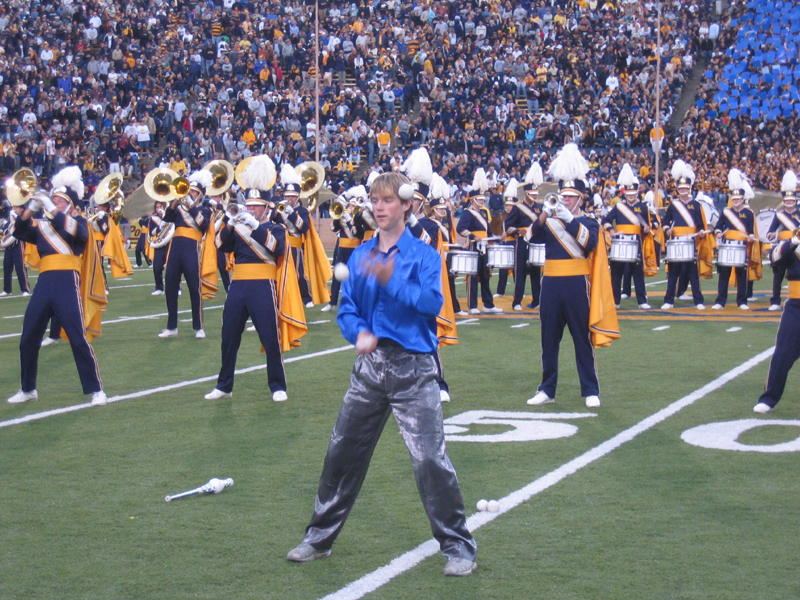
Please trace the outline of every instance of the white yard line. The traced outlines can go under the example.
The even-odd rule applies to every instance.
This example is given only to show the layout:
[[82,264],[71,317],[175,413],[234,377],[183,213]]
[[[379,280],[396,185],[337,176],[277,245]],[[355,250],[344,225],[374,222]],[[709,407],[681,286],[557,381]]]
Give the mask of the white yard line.
[[736,332],[741,330],[743,328],[739,327],[732,327],[728,329],[727,328],[726,332]]
[[654,328],[653,327],[653,331],[661,331],[669,329],[671,327],[668,325],[663,325],[665,326],[661,326]]
[[[655,426],[769,358],[774,351],[773,347],[764,351],[695,391],[671,404],[578,457],[503,498],[499,500],[500,509],[498,513],[480,512],[474,514],[466,520],[470,531],[474,531],[521,504],[541,492],[553,486],[582,468],[598,460]],[[323,600],[357,600],[372,592],[431,556],[438,554],[440,545],[434,540],[429,540],[396,558],[386,565],[349,584],[345,587],[323,598]]]
[[520,324],[512,325],[511,328],[521,328],[526,327],[530,324],[528,323],[522,323]]
[[[196,379],[180,382],[128,394],[110,397],[108,399],[108,403],[117,402],[169,391],[193,385],[214,381],[218,378],[217,374]],[[90,403],[75,405],[28,415],[18,418],[0,422],[0,428],[26,423],[49,417],[85,409],[92,407]],[[284,363],[290,363],[336,353],[354,348],[353,344],[327,350],[284,359]],[[234,371],[236,375],[252,372],[266,368],[266,364],[261,364]]]
[[661,280],[663,281],[658,281],[646,283],[645,286],[652,286],[666,283],[669,281],[667,280]]
[[[138,320],[149,320],[158,318],[168,316],[168,313],[159,313],[155,314],[138,316],[123,316],[116,319],[102,322],[102,325],[105,325]],[[205,311],[213,310],[223,308],[224,305],[217,305],[213,306],[207,306],[202,309]],[[21,333],[19,333],[0,335],[0,339],[19,337]],[[178,310],[178,314],[190,313],[192,309]]]

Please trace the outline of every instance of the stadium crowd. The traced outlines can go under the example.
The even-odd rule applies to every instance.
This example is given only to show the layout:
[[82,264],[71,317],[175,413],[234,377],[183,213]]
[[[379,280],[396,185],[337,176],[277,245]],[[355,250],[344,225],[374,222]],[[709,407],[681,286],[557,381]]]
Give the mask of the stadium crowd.
[[329,170],[333,191],[352,185],[367,165],[384,170],[400,164],[411,149],[426,143],[436,171],[447,178],[456,193],[467,188],[477,167],[484,166],[496,199],[510,176],[521,180],[534,159],[547,166],[553,153],[570,140],[579,143],[589,155],[596,194],[610,198],[615,192],[614,180],[623,162],[631,162],[645,181],[652,182],[654,149],[660,148],[668,162],[673,155],[697,162],[701,189],[721,187],[733,157],[762,160],[763,154],[735,148],[748,126],[763,145],[797,124],[796,119],[763,127],[711,117],[707,111],[694,110],[674,137],[667,125],[698,54],[722,48],[733,33],[725,24],[739,8],[728,9],[708,31],[714,6],[675,0],[662,5],[661,120],[667,134],[662,141],[653,128],[655,67],[657,55],[655,3],[604,0],[495,2],[453,0],[438,3],[385,1],[344,4],[320,1],[320,132],[315,127],[314,7],[301,2],[171,2],[140,0],[129,2],[15,1],[0,7],[0,137],[5,175],[27,165],[44,179],[67,164],[81,165],[88,190],[108,171],[121,171],[139,181],[145,174],[141,160],[189,173],[214,157],[235,162],[252,154],[268,153],[278,165],[313,158],[317,135],[322,163]]

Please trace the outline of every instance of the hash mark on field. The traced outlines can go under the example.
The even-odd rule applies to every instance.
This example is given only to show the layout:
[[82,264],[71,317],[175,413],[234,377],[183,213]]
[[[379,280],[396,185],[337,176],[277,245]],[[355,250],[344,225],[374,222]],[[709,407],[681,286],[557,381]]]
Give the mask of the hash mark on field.
[[[218,374],[196,379],[180,382],[128,394],[108,397],[108,403],[137,398],[151,395],[202,383],[218,380]],[[14,419],[0,422],[0,428],[21,424],[38,420],[48,417],[72,412],[83,409],[92,408],[91,403],[84,403],[28,415]],[[294,362],[336,353],[354,348],[353,344],[290,358],[283,360],[286,364]],[[236,370],[234,375],[239,375],[255,371],[266,369],[266,363]]]
[[480,320],[476,318],[469,318],[471,319],[466,319],[459,321],[456,322],[457,325],[470,324],[474,324],[479,323]]
[[728,329],[727,328],[726,332],[736,332],[741,330],[743,328],[739,327],[732,327]]
[[321,324],[328,323],[331,321],[329,320],[320,320],[316,321],[308,322],[307,325]]
[[646,283],[645,286],[651,286],[667,283],[667,280],[661,280],[663,281],[658,281]]
[[[540,493],[555,485],[584,467],[598,460],[687,407],[769,358],[775,350],[773,346],[710,382],[701,388],[678,400],[567,463],[503,498],[499,500],[500,508],[498,513],[481,512],[475,513],[466,520],[470,531],[474,531]],[[439,553],[439,545],[435,540],[430,539],[379,568],[335,592],[326,596],[321,600],[358,600],[430,557]]]
[[12,315],[10,316],[4,316],[3,319],[7,319],[20,318],[24,317],[24,315]]
[[520,324],[512,325],[511,328],[519,328],[526,327],[530,324],[528,323],[522,323]]
[[665,326],[660,326],[653,329],[653,331],[660,331],[665,330],[670,328],[670,326],[668,325],[663,325]]

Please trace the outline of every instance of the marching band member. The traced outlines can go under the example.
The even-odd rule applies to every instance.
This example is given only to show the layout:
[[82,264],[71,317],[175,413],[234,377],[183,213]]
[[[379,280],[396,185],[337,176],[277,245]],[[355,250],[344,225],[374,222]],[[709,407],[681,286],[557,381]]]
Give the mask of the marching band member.
[[528,229],[539,217],[542,211],[541,205],[538,201],[539,187],[543,182],[543,174],[539,162],[534,162],[526,174],[523,186],[524,194],[524,200],[515,204],[504,223],[507,234],[514,237],[515,251],[515,263],[514,272],[515,286],[512,306],[514,311],[521,311],[527,277],[530,278],[532,298],[528,308],[537,308],[540,302],[541,280],[541,268],[528,264],[528,244],[525,238]]
[[138,222],[140,233],[137,239],[137,242],[135,250],[135,257],[138,268],[142,267],[142,257],[149,268],[152,264],[152,250],[150,246],[147,233],[149,229],[151,218],[149,214],[140,218]]
[[632,275],[638,305],[640,309],[650,309],[651,307],[647,302],[647,297],[644,279],[644,259],[643,236],[651,233],[650,213],[646,204],[638,199],[639,182],[629,164],[625,163],[617,180],[618,184],[623,187],[625,200],[617,203],[606,215],[602,221],[603,227],[613,236],[620,234],[633,235],[637,236],[639,255],[635,263],[616,261],[610,261],[611,277],[615,304],[618,308],[621,300],[621,285],[626,266],[630,265],[632,269]]
[[0,245],[4,251],[3,267],[4,271],[3,290],[0,297],[12,295],[12,278],[15,270],[18,279],[22,295],[30,296],[30,286],[28,281],[27,270],[24,261],[24,243],[17,239],[14,234],[14,224],[24,210],[22,206],[12,207],[7,207],[7,215],[4,219],[5,224],[0,229],[1,240]]
[[[198,170],[189,176],[189,191],[186,196],[172,200],[165,212],[164,221],[175,224],[175,230],[168,248],[165,277],[165,290],[168,315],[167,327],[157,336],[161,338],[169,338],[178,336],[178,299],[181,277],[185,278],[191,301],[192,325],[196,338],[202,339],[206,337],[203,325],[203,308],[202,301],[204,297],[213,297],[212,292],[206,290],[209,271],[216,277],[216,263],[211,272],[209,265],[215,263],[216,249],[213,244],[202,245],[203,238],[211,225],[211,210],[201,205],[206,188],[212,184],[212,174],[204,170]],[[201,247],[205,250],[201,254]]]
[[[212,212],[214,232],[215,238],[225,223],[225,212],[228,202],[227,197],[224,195],[219,197],[212,197],[209,201],[209,206]],[[228,259],[228,255],[217,247],[217,265],[220,281],[221,279],[226,294],[229,288],[230,282]]]
[[300,201],[301,183],[300,175],[288,164],[284,164],[281,169],[280,176],[283,193],[282,210],[277,210],[274,219],[286,226],[288,239],[298,278],[302,299],[306,308],[314,307],[303,239],[312,225],[310,214]]
[[[91,394],[91,404],[96,407],[107,403],[101,380],[96,356],[87,336],[91,324],[100,323],[100,306],[105,300],[104,290],[98,276],[98,286],[88,289],[91,283],[82,279],[81,272],[88,260],[92,260],[91,267],[96,271],[99,257],[96,253],[86,221],[74,204],[83,194],[84,188],[78,167],[66,167],[51,179],[55,187],[51,198],[45,193],[38,193],[27,204],[15,225],[14,234],[19,240],[35,245],[41,258],[39,279],[25,313],[20,343],[21,389],[7,401],[12,404],[38,400],[36,386],[40,344],[50,318],[57,318],[69,340],[80,378],[84,394]],[[48,218],[32,219],[33,214],[41,207],[51,214]]]
[[531,241],[545,244],[546,261],[543,271],[540,312],[542,355],[542,381],[536,394],[526,402],[531,406],[554,402],[557,387],[559,348],[565,326],[569,328],[573,341],[581,390],[587,407],[596,408],[601,405],[594,348],[607,345],[620,334],[610,286],[610,280],[604,243],[598,244],[599,223],[584,213],[580,207],[587,186],[583,179],[590,167],[575,144],[569,143],[559,152],[549,167],[548,173],[558,181],[561,199],[555,207],[545,203],[542,213],[531,227]]
[[[346,264],[353,251],[361,242],[358,229],[353,215],[358,209],[359,203],[362,198],[366,201],[366,188],[360,185],[353,188],[337,198],[333,203],[338,203],[341,208],[341,216],[332,218],[331,229],[337,234],[337,239],[333,254],[333,264]],[[320,312],[328,312],[335,308],[338,301],[341,283],[338,279],[334,278],[331,285],[331,291],[330,302],[322,308]]]
[[[767,238],[769,242],[774,243],[791,239],[793,233],[800,225],[800,216],[795,208],[796,203],[797,177],[793,171],[789,170],[783,176],[781,188],[783,199],[783,206],[781,210],[777,211],[770,226]],[[782,283],[786,273],[786,267],[781,263],[773,264],[773,290],[769,310],[778,311],[781,307],[781,295]]]
[[[507,229],[506,221],[510,213],[513,209],[517,201],[518,187],[518,183],[515,178],[511,178],[506,184],[503,194],[504,202],[503,229],[502,240],[501,244],[514,247],[517,237],[513,232],[509,233]],[[498,279],[497,290],[494,297],[500,297],[505,295],[508,279],[509,269],[498,269]],[[516,259],[514,264],[516,265]]]
[[[755,217],[751,209],[745,207],[745,199],[754,196],[753,191],[743,174],[737,169],[730,169],[728,176],[728,183],[730,191],[731,208],[724,208],[721,216],[715,227],[715,234],[718,244],[722,239],[743,241],[750,243],[755,242],[754,229]],[[747,299],[747,266],[737,267],[724,266],[718,263],[718,294],[712,309],[717,310],[723,309],[727,300],[729,281],[732,267],[734,269],[737,283],[737,305],[740,310],[748,310]]]
[[788,280],[788,298],[785,303],[770,364],[764,392],[752,410],[757,413],[766,413],[772,410],[780,400],[783,394],[789,371],[800,356],[800,258],[797,253],[800,245],[800,238],[794,235],[791,239],[779,242],[771,251],[770,256],[772,265],[784,269]]
[[452,310],[452,303],[447,285],[446,273],[447,269],[444,244],[443,229],[434,219],[428,217],[424,209],[434,176],[433,169],[427,149],[419,148],[412,152],[402,169],[410,180],[413,191],[411,213],[408,218],[407,225],[412,235],[434,247],[442,259],[442,286],[444,301],[442,308],[437,316],[437,336],[439,343],[433,356],[436,363],[441,402],[450,402],[449,386],[444,378],[439,346],[446,345],[453,345],[458,343],[454,314]]
[[441,258],[435,250],[412,236],[406,225],[412,193],[406,178],[398,173],[380,175],[369,192],[380,228],[375,238],[356,248],[349,262],[351,277],[342,284],[342,299],[337,319],[346,339],[355,345],[358,356],[330,441],[314,505],[314,512],[301,544],[286,554],[289,561],[304,562],[327,557],[357,498],[375,448],[389,414],[393,412],[409,450],[420,497],[441,550],[448,559],[443,573],[448,576],[467,576],[475,569],[477,546],[466,525],[464,505],[456,474],[446,452],[435,365],[432,355],[437,345],[435,318],[444,303],[441,291]]
[[[442,177],[434,173],[429,194],[428,204],[432,211],[431,218],[439,229],[443,252],[446,259],[446,248],[455,243],[456,235],[452,214],[448,206],[450,195],[449,185]],[[447,278],[447,285],[442,288],[449,290],[449,294],[453,315],[466,316],[467,312],[461,310],[455,287],[455,275],[448,269],[445,261],[444,271]],[[445,303],[449,295],[445,293]]]
[[[106,238],[110,229],[109,224],[108,203],[111,198],[107,198],[101,203],[96,202],[94,214],[86,219],[93,231],[98,254],[102,257],[106,243]],[[107,276],[103,267],[102,274],[107,293],[108,291],[108,285]]]
[[[298,339],[307,331],[295,275],[286,269],[286,262],[291,267],[293,262],[285,257],[285,227],[269,221],[267,213],[268,200],[252,194],[246,201],[246,210],[228,208],[223,226],[217,235],[216,242],[221,251],[234,253],[234,271],[224,306],[222,332],[222,365],[215,389],[204,397],[209,400],[232,397],[235,367],[242,336],[248,317],[252,320],[267,357],[268,384],[275,402],[287,401],[287,386],[282,350],[299,345]],[[241,181],[246,187],[264,192],[273,186],[276,178],[275,167],[269,156],[261,155],[254,158],[242,174]]]
[[[457,233],[466,239],[464,248],[473,251],[478,250],[479,246],[478,242],[486,238],[490,231],[490,218],[488,210],[484,205],[488,188],[488,182],[483,168],[478,168],[473,179],[472,189],[469,193],[470,207],[464,210],[458,222]],[[480,285],[484,313],[503,313],[502,309],[494,306],[493,298],[489,285],[489,270],[487,264],[487,258],[485,253],[479,253],[477,275],[466,275],[469,314],[480,314],[477,305],[478,285]]]
[[[94,197],[96,212],[88,221],[92,227],[100,257],[108,259],[112,277],[116,279],[130,276],[134,273],[125,248],[125,240],[114,216],[121,215],[114,203],[116,195],[108,194],[109,185],[102,185],[107,180],[103,180],[95,192]],[[104,270],[103,276],[108,293],[107,277]]]
[[164,220],[166,212],[167,204],[161,201],[155,201],[153,211],[149,217],[147,234],[148,238],[148,244],[153,252],[152,263],[155,282],[155,290],[150,294],[155,296],[164,294],[164,287],[163,274],[167,259],[169,244],[175,232],[175,225]]
[[[705,239],[707,227],[704,214],[699,204],[691,199],[691,192],[694,179],[694,173],[690,166],[680,159],[673,163],[671,173],[676,185],[678,197],[672,199],[666,211],[663,221],[664,234],[668,237],[695,236],[701,240]],[[697,260],[686,262],[672,262],[669,266],[668,282],[664,302],[660,309],[672,309],[679,279],[682,274],[688,277],[692,290],[693,301],[697,310],[705,310],[704,299],[700,286]],[[702,256],[698,252],[698,258],[702,260]]]

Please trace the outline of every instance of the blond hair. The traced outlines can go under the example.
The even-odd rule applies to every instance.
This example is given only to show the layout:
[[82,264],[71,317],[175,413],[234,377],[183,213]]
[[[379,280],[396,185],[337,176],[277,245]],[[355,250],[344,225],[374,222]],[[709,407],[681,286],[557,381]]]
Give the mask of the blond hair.
[[403,174],[395,172],[389,172],[380,175],[375,179],[370,188],[370,196],[387,192],[399,198],[403,203],[407,202],[409,205],[405,212],[405,217],[407,220],[413,208],[411,198],[405,200],[400,197],[399,192],[400,187],[404,184],[410,185],[410,180]]

